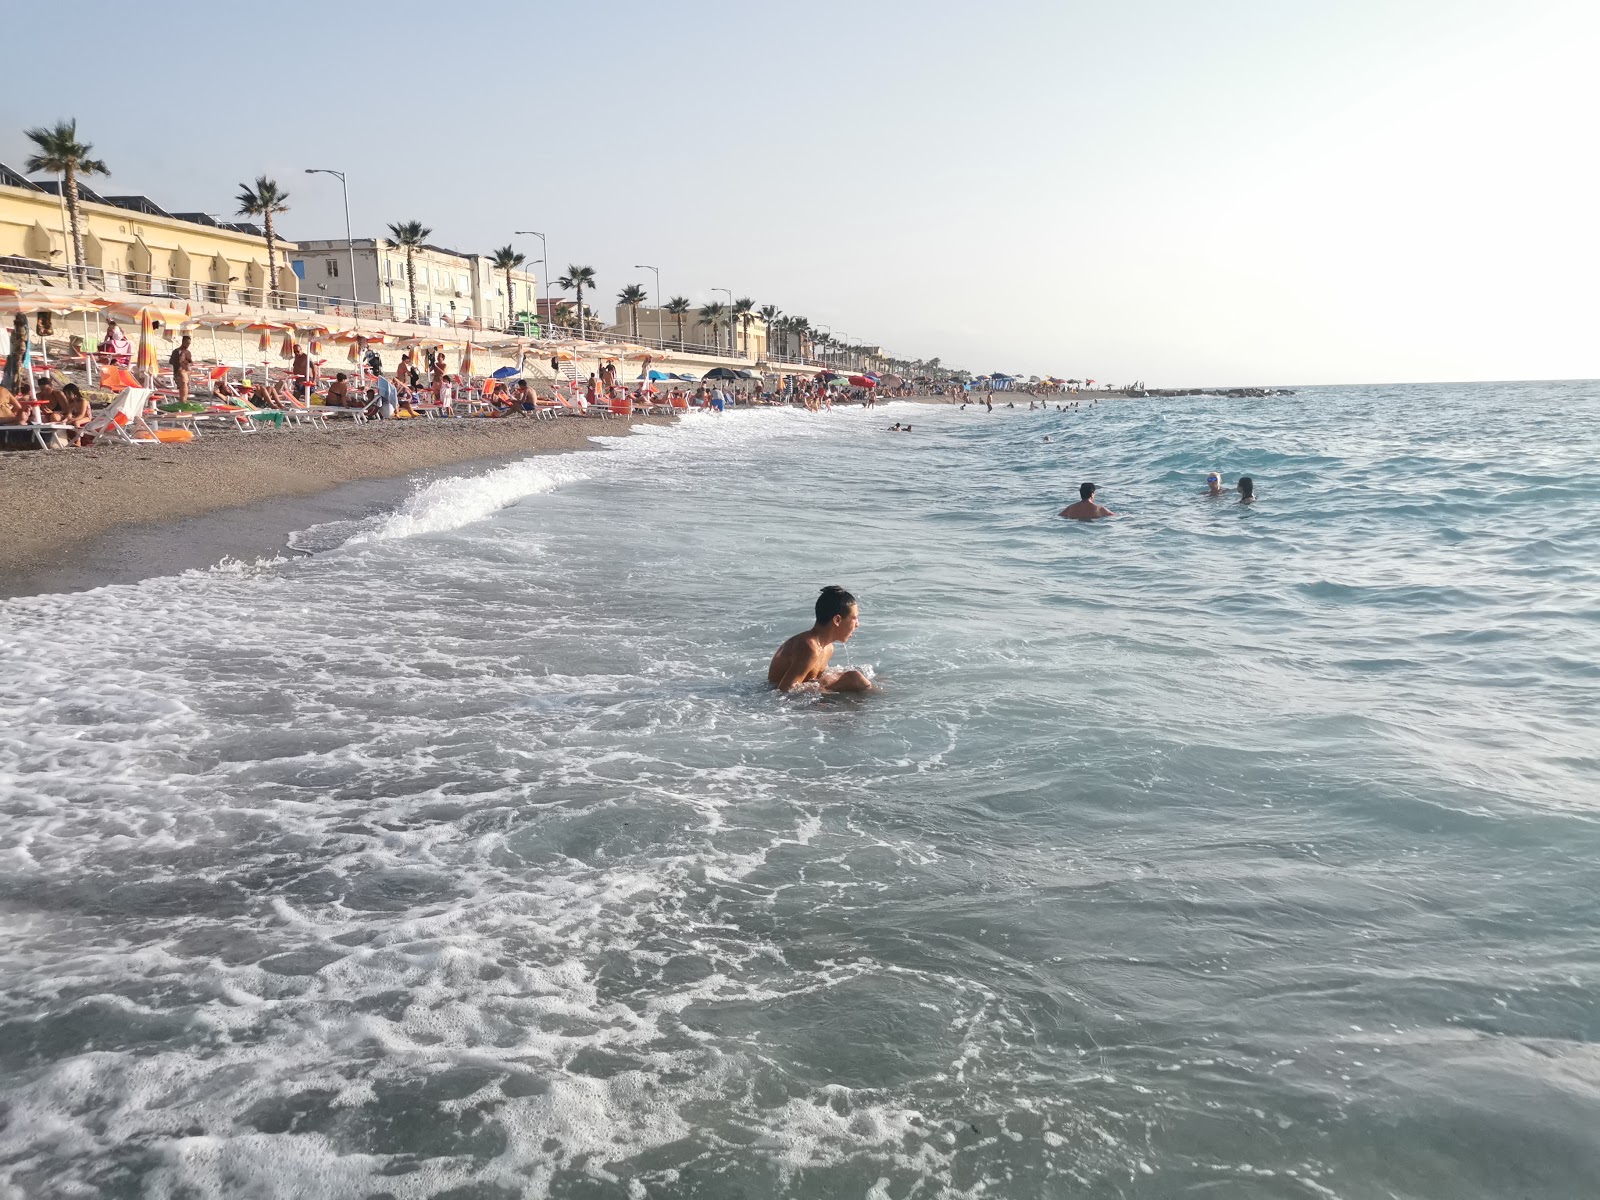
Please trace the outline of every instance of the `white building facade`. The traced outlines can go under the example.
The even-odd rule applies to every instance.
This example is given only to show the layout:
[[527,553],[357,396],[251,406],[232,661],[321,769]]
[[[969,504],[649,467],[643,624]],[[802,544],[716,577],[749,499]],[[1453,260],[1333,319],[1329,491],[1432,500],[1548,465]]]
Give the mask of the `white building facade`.
[[290,259],[302,293],[319,295],[329,299],[387,306],[397,318],[435,324],[461,324],[470,319],[483,328],[504,330],[525,313],[530,320],[536,311],[537,279],[534,273],[518,269],[510,271],[510,296],[507,292],[507,272],[496,269],[488,256],[463,253],[426,243],[411,253],[415,276],[416,313],[412,313],[406,250],[387,239],[331,239],[302,241]]

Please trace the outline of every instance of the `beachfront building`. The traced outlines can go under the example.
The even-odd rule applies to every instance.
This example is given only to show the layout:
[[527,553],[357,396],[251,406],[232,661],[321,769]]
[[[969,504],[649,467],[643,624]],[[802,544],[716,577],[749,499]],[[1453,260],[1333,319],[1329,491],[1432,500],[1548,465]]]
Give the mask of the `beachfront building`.
[[[684,348],[712,353],[719,345],[722,353],[761,362],[767,355],[769,331],[765,320],[754,313],[730,320],[725,314],[715,327],[702,323],[696,306],[682,316],[682,344]],[[676,344],[680,342],[679,317],[663,308],[642,306],[638,307],[636,331],[633,312],[628,305],[618,304],[615,310],[616,323],[607,328],[608,333]]]
[[[80,226],[84,237],[85,258],[83,276],[89,287],[198,301],[260,306],[266,303],[268,262],[263,230],[247,222],[230,222],[202,212],[168,212],[146,196],[101,194],[78,182]],[[67,284],[72,261],[70,226],[57,181],[37,183],[0,163],[0,271],[42,283]],[[280,305],[294,308],[299,284],[288,262],[295,244],[277,239]]]
[[470,320],[481,328],[505,329],[524,314],[536,312],[537,280],[533,272],[514,269],[510,273],[511,296],[507,296],[507,273],[494,267],[491,258],[426,244],[413,251],[417,312],[411,315],[406,250],[388,239],[358,238],[351,241],[342,239],[302,240],[290,263],[304,290],[334,301],[384,305],[401,319],[411,317],[421,323],[460,325]]

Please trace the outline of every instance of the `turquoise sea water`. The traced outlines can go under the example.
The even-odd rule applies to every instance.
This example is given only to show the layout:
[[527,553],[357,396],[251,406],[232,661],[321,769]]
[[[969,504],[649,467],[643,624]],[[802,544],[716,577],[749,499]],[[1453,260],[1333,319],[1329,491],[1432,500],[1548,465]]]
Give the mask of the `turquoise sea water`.
[[[342,1197],[1571,1197],[1595,1194],[1600,1165],[1600,385],[1526,384],[1311,390],[1263,400],[1110,401],[1076,414],[893,407],[872,412],[731,414],[627,438],[613,453],[538,460],[430,487],[381,521],[307,531],[305,558],[0,604],[0,1197]],[[828,582],[859,594],[863,628],[836,660],[872,671],[885,690],[866,699],[773,696],[761,684],[767,658]],[[1122,517],[1089,527],[1053,517],[1086,478]],[[1259,481],[1253,509],[1199,495],[1211,467]]]

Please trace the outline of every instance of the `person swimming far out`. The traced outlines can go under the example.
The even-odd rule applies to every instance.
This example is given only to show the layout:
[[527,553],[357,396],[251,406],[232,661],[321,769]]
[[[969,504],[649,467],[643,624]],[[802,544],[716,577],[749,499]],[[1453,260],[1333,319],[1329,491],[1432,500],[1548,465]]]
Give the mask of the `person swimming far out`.
[[1237,489],[1241,497],[1239,504],[1244,505],[1252,504],[1256,501],[1254,483],[1252,477],[1242,475],[1237,482]]
[[1080,500],[1064,508],[1058,515],[1064,517],[1084,521],[1090,521],[1104,517],[1115,516],[1115,512],[1097,502],[1094,497],[1098,488],[1091,481],[1080,484]]
[[854,669],[839,671],[828,669],[835,645],[847,642],[859,627],[859,607],[855,598],[840,586],[830,585],[823,588],[815,604],[815,623],[813,627],[786,640],[772,658],[768,673],[768,684],[781,692],[789,692],[803,685],[815,683],[822,692],[869,692],[878,690],[868,677]]
[[1205,494],[1214,497],[1223,496],[1229,489],[1224,485],[1220,472],[1212,471],[1205,476],[1206,487]]

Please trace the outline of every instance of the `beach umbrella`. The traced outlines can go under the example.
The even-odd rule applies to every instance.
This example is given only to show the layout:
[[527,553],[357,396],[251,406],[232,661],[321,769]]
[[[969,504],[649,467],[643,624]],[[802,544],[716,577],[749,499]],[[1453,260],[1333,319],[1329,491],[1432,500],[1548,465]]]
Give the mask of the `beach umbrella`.
[[516,378],[520,370],[516,367],[507,366],[498,369],[492,373],[491,378],[499,380],[506,380]]
[[857,375],[848,377],[848,382],[853,386],[871,388],[877,386],[877,381],[869,377],[862,375]]
[[141,316],[140,327],[140,339],[135,364],[136,370],[142,374],[146,385],[153,388],[158,368],[158,357],[153,338],[155,320],[148,310]]
[[470,377],[473,370],[473,344],[469,341],[461,353],[460,369],[459,373],[464,377]]
[[285,330],[279,349],[279,356],[283,359],[292,359],[294,356],[294,339],[292,331]]
[[705,373],[701,378],[708,381],[730,381],[738,379],[739,375],[731,369],[724,367],[717,367]]
[[882,376],[878,378],[879,385],[892,388],[902,386],[906,380],[895,374],[891,373]]

